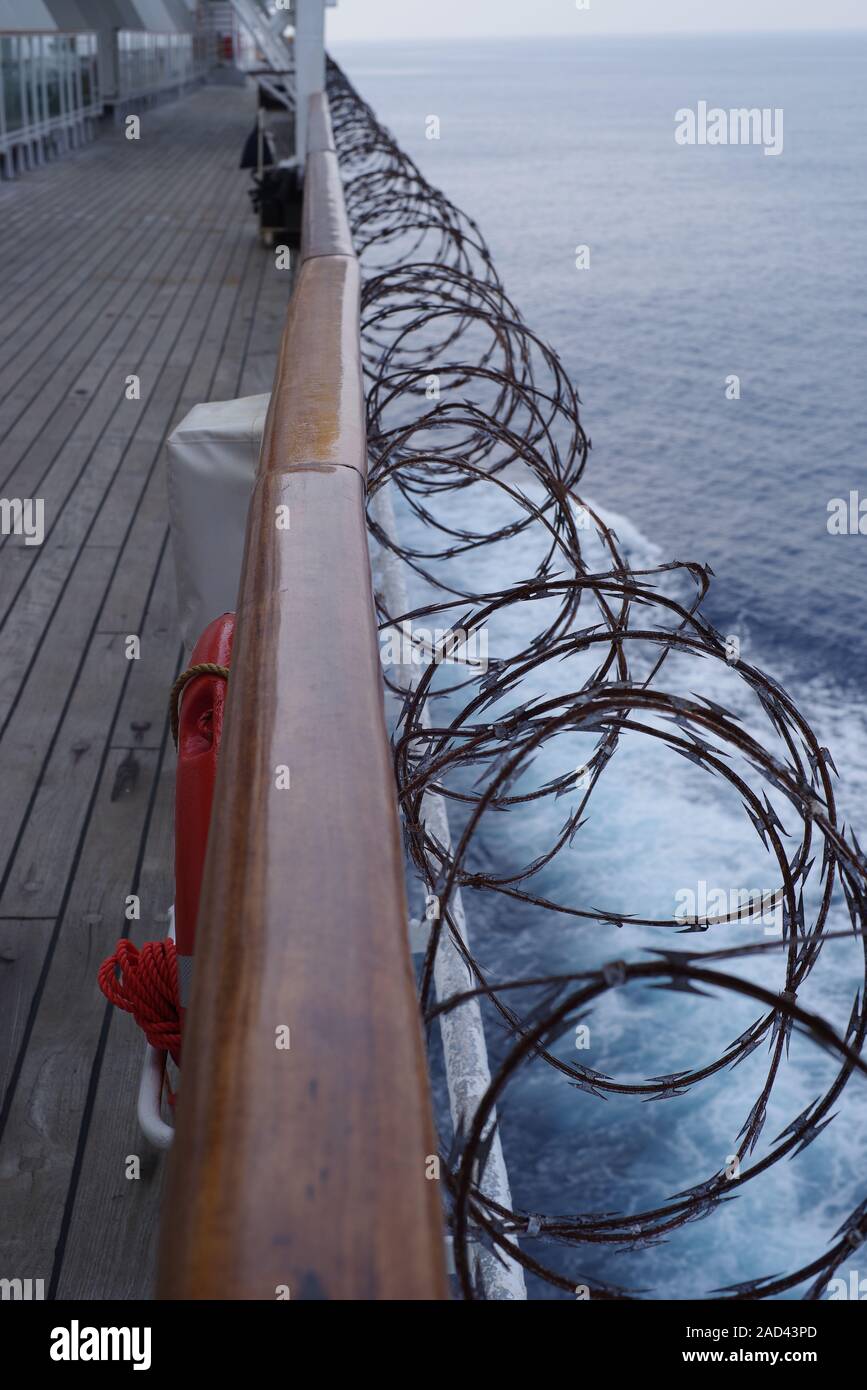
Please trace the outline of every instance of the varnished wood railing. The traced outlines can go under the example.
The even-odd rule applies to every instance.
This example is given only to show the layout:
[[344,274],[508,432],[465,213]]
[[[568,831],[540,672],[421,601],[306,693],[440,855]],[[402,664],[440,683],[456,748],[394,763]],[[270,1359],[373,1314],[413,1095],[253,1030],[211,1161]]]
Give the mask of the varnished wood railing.
[[426,1176],[426,1157],[435,1153],[427,1075],[407,939],[402,859],[383,708],[364,515],[366,457],[359,338],[359,269],[351,244],[325,97],[317,93],[309,114],[302,261],[287,318],[248,524],[226,715],[198,926],[192,998],[183,1043],[182,1081],[162,1226],[158,1294],[162,1298],[273,1299],[438,1299],[446,1296],[439,1185]]

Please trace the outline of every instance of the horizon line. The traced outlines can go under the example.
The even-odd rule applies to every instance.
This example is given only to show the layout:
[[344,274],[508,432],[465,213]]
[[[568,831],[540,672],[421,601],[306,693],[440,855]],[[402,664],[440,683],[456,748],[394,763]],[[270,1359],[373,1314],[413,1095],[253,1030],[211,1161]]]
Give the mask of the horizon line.
[[331,40],[326,32],[326,41],[383,44],[429,41],[433,42],[462,41],[474,42],[484,40],[503,42],[534,40],[538,41],[572,39],[584,41],[599,38],[655,38],[659,39],[682,38],[779,37],[822,34],[835,35],[867,35],[867,22],[860,25],[832,27],[806,26],[795,28],[699,30],[605,30],[579,35],[573,31],[556,33],[514,33],[505,35],[497,33],[408,34],[377,37],[341,36]]

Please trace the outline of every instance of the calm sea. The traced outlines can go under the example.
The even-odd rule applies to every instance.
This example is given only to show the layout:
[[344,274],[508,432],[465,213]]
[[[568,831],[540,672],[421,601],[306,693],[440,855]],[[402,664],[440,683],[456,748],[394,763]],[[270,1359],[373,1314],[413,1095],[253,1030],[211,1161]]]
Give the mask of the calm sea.
[[[867,39],[818,36],[334,45],[334,55],[429,178],[480,223],[510,294],[533,327],[554,346],[581,391],[584,426],[594,442],[584,492],[610,516],[634,557],[707,560],[717,575],[708,613],[724,632],[739,634],[745,657],[780,678],[835,754],[846,819],[867,833],[867,535],[829,535],[828,503],[855,490],[867,501],[867,103]],[[763,1052],[697,1096],[656,1105],[591,1100],[549,1078],[524,1082],[503,1124],[517,1203],[541,1211],[609,1210],[613,1183],[623,1209],[640,1209],[712,1174],[726,1161],[759,1083]],[[838,1121],[795,1163],[779,1165],[711,1219],[676,1234],[667,1248],[635,1254],[537,1252],[565,1269],[653,1290],[656,1297],[699,1297],[726,1283],[792,1268],[823,1253],[836,1227],[861,1198],[867,1135],[867,1087],[851,1084]],[[668,914],[675,884],[765,885],[768,871],[739,812],[640,747],[623,756],[570,862],[557,864],[546,887],[620,910]],[[610,1001],[594,1067],[622,1077],[668,1073],[733,1039],[755,1015],[736,1004],[722,1020],[658,997],[652,1005]],[[472,904],[477,952],[506,972],[555,959],[588,961],[587,929],[531,925],[509,906]],[[718,107],[783,108],[784,149],[775,159],[755,147],[679,147],[674,140],[675,112],[703,101]],[[828,1085],[834,1064],[798,1040],[766,1134],[771,1139]],[[810,985],[810,1003],[844,1029],[859,976],[857,947],[831,947]],[[518,831],[490,828],[481,849],[500,864],[535,830],[526,817]],[[426,117],[439,116],[441,139],[425,139]],[[578,245],[590,246],[590,269],[574,267]],[[740,400],[726,400],[726,379],[740,377]],[[649,944],[626,931],[616,949]],[[540,820],[538,850],[552,827]]]

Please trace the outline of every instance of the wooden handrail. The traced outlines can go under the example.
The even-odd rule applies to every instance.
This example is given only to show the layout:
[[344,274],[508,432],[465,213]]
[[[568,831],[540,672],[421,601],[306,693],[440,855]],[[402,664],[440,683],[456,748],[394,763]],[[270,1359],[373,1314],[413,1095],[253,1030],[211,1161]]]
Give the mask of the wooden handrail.
[[[439,1299],[447,1296],[439,1184],[426,1177],[426,1160],[436,1153],[425,1058],[407,938],[402,852],[386,731],[364,516],[366,458],[359,337],[359,271],[350,245],[334,150],[316,149],[308,159],[305,195],[307,243],[287,319],[249,515],[230,680],[197,934],[193,989],[183,1042],[182,1082],[161,1234],[158,1297],[170,1298],[291,1299]],[[320,145],[330,132],[325,97],[311,101],[310,139]]]
[[314,256],[353,256],[352,241],[346,214],[337,156],[332,150],[308,154],[305,169],[305,194],[302,212],[302,261]]
[[302,222],[302,261],[314,256],[346,255],[354,258],[354,250],[343,195],[343,190],[327,98],[323,91],[312,94],[309,103],[307,133],[307,154],[305,168],[305,191]]
[[334,140],[328,100],[325,92],[318,92],[311,95],[308,106],[307,154],[328,150],[335,151],[336,147]]

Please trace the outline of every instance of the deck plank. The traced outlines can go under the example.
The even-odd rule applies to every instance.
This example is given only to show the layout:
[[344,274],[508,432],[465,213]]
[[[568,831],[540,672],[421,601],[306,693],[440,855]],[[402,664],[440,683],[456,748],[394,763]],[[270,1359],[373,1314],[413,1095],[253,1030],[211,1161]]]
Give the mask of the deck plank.
[[[0,1230],[14,1238],[12,1267],[19,1269],[22,1251],[26,1251],[28,1267],[49,1286],[78,1147],[91,1090],[92,1066],[105,1020],[105,1003],[96,983],[97,969],[125,931],[124,902],[134,880],[140,840],[145,826],[157,756],[151,749],[136,754],[138,776],[123,795],[111,798],[125,753],[116,749],[107,759],[71,893],[61,911],[62,924],[55,941],[0,1146]],[[111,1105],[114,1099],[104,1096],[98,1103]]]
[[[5,496],[44,497],[47,534],[42,547],[0,537],[0,890],[0,1044],[3,1054],[0,1124],[0,1261],[4,1272],[49,1280],[52,1295],[66,1299],[149,1297],[163,1161],[146,1154],[135,1121],[135,1099],[144,1041],[131,1019],[106,1007],[96,984],[96,967],[123,933],[138,941],[162,936],[172,895],[174,755],[167,734],[167,693],[181,658],[165,491],[164,439],[175,423],[197,402],[269,389],[291,283],[258,242],[238,157],[253,120],[253,94],[223,87],[203,89],[181,103],[148,111],[136,149],[118,131],[0,190],[0,243],[7,296],[0,331],[0,488]],[[32,227],[63,218],[64,255],[47,259]],[[141,922],[126,922],[122,908],[129,892],[141,896]],[[142,377],[141,401],[124,400],[124,380],[132,372]],[[135,632],[143,640],[140,660],[126,660],[125,637]],[[139,1181],[126,1178],[125,1158],[138,1152],[144,1160]]]
[[9,976],[5,980],[0,978],[3,1006],[0,1010],[0,1094],[5,1093],[12,1078],[11,1073],[27,1026],[28,1016],[55,923],[52,919],[30,919],[22,920],[0,919],[0,976]]
[[[152,1296],[156,1258],[155,1234],[165,1163],[144,1141],[136,1122],[136,1100],[144,1047],[142,1036],[131,1019],[110,1009],[92,1119],[85,1136],[75,1190],[68,1194],[65,1242],[58,1261],[58,1298],[146,1298]],[[162,764],[140,878],[133,883],[141,903],[141,922],[128,924],[128,936],[137,944],[165,936],[167,903],[166,866],[173,859],[172,818],[174,791],[174,760],[170,751]],[[128,1177],[130,1155],[140,1158],[139,1177]]]

